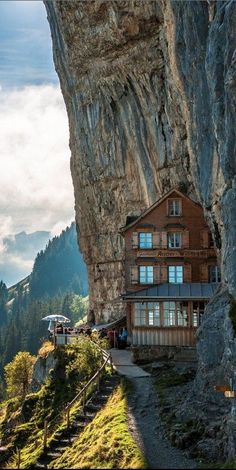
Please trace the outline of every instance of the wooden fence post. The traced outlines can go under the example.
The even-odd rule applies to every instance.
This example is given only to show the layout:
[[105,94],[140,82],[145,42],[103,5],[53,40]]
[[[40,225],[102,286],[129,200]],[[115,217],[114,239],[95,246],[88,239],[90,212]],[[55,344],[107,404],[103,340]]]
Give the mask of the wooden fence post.
[[21,451],[17,446],[17,469],[20,469],[21,461]]
[[86,389],[83,393],[83,413],[86,414],[85,403],[86,405]]
[[67,410],[67,429],[69,429],[70,425],[70,407],[68,407]]
[[46,450],[47,446],[47,442],[48,426],[48,422],[46,419],[44,422],[44,428],[43,443],[44,450]]
[[100,388],[100,377],[98,373],[97,380],[97,389],[99,392]]

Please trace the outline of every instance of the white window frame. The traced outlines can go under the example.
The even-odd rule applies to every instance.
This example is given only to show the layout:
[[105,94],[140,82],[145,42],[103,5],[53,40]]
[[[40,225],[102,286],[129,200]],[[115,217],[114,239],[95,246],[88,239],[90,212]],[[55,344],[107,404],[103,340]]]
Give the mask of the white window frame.
[[184,275],[184,273],[183,266],[179,265],[174,265],[176,266],[168,266],[168,282],[170,283],[174,283],[179,284],[183,283]]
[[181,248],[182,246],[182,236],[181,232],[168,232],[167,236],[168,244],[168,248],[172,249],[175,248]]
[[152,266],[139,266],[139,283],[142,284],[153,284],[154,282],[154,267]]
[[141,232],[138,234],[138,238],[139,248],[142,249],[152,249],[153,247],[153,234],[150,232]]
[[168,215],[172,217],[181,216],[182,212],[182,203],[181,199],[168,199]]
[[209,282],[212,283],[217,283],[221,282],[221,272],[219,266],[215,265],[210,265],[209,268]]

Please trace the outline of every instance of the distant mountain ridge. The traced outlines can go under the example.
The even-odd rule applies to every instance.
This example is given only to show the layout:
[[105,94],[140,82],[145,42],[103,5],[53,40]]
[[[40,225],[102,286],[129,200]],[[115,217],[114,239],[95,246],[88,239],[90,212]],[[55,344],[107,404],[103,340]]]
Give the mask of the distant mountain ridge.
[[47,335],[47,324],[40,319],[52,313],[60,313],[66,315],[74,322],[84,317],[87,312],[88,279],[86,266],[78,247],[75,223],[70,224],[61,234],[48,241],[46,247],[37,254],[31,274],[7,289],[5,283],[0,281],[0,377],[3,372],[4,365],[10,361],[18,351],[24,350],[35,354],[42,341]]
[[30,233],[23,231],[14,235],[9,235],[3,238],[2,243],[5,251],[1,252],[0,267],[0,278],[9,286],[14,285],[31,272],[34,260],[37,254],[40,250],[44,249],[49,240],[52,236],[49,231],[38,231]]
[[[8,288],[8,301],[15,297],[15,293],[20,289],[24,294],[29,293],[30,297],[34,299],[47,297],[51,298],[58,295],[62,295],[71,292],[85,296],[88,294],[88,284],[87,269],[78,247],[76,230],[74,221],[69,228],[68,226],[60,235],[49,240],[45,248],[38,253],[35,259],[32,273]],[[31,237],[34,239],[38,237]]]
[[52,297],[58,295],[63,295],[69,291],[86,296],[88,293],[88,284],[87,269],[78,247],[77,237],[75,224],[74,222],[68,227],[58,236],[49,241],[45,249],[39,252],[35,260],[32,272],[30,276],[29,287],[30,296],[34,298]]

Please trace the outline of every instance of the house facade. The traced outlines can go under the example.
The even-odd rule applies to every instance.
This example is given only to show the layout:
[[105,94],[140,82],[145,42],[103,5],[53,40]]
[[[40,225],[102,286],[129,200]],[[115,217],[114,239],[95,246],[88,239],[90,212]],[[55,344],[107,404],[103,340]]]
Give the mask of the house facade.
[[196,333],[206,306],[220,282],[220,272],[217,262],[217,257],[210,231],[205,221],[201,206],[179,191],[174,188],[142,214],[134,220],[129,220],[126,226],[120,230],[125,240],[125,278],[126,292],[122,297],[126,305],[127,325],[131,340],[133,345],[170,346],[194,346]]

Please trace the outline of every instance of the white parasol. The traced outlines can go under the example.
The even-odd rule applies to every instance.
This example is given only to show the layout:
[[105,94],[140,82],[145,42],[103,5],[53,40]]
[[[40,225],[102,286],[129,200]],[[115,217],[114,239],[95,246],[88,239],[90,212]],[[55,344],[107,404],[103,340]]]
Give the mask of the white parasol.
[[53,332],[55,329],[55,323],[67,323],[71,321],[70,319],[60,314],[51,314],[53,315],[49,315],[41,319],[44,321],[49,321],[49,323],[48,330]]

